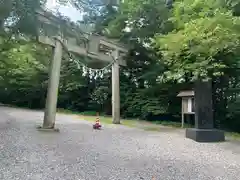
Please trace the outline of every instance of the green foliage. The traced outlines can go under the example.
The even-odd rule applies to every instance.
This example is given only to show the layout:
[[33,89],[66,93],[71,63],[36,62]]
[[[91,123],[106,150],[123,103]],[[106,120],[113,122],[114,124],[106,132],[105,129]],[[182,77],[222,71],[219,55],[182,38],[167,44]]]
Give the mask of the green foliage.
[[230,101],[228,104],[227,110],[227,114],[226,119],[224,119],[222,123],[224,125],[222,126],[226,128],[226,129],[235,131],[240,132],[240,128],[239,130],[240,123],[239,119],[240,111],[239,104],[240,106],[240,100],[238,96],[234,101]]
[[[17,104],[32,104],[37,98],[42,104],[44,100],[44,95],[41,91],[43,87],[46,87],[47,73],[47,68],[48,62],[46,59],[36,60],[43,56],[48,57],[49,49],[45,47],[29,42],[19,40],[15,40],[1,39],[2,41],[0,45],[1,50],[0,57],[0,83],[2,98],[7,101],[12,101]],[[39,97],[36,97],[36,93],[38,93]],[[20,96],[17,99],[16,96]]]
[[91,96],[92,100],[96,102],[97,104],[102,105],[108,100],[109,94],[109,88],[108,88],[104,86],[100,86],[98,87],[92,92]]
[[237,56],[239,49],[240,37],[239,33],[240,23],[240,18],[232,16],[232,12],[230,12],[218,5],[217,0],[215,4],[211,1],[186,0],[178,4],[177,2],[174,10],[172,21],[176,24],[177,29],[166,35],[157,35],[153,41],[155,47],[158,48],[158,53],[164,56],[164,62],[168,67],[168,71],[165,72],[165,78],[174,79],[181,81],[190,80],[195,80],[199,78],[205,79],[214,76],[221,76],[226,68],[231,68],[239,63],[229,63],[224,59],[219,57],[220,53],[224,52],[226,56]]
[[[145,90],[138,90],[141,92],[132,93],[125,101],[125,106],[127,107],[124,113],[125,113],[125,116],[132,117],[140,117],[143,119],[147,119],[145,118],[149,115],[156,115],[163,114],[167,113],[168,103],[167,101],[164,101],[163,97],[150,96],[146,96],[146,93],[143,91]],[[168,100],[168,97],[164,99]]]
[[[239,76],[239,72],[237,70],[239,67],[239,57],[240,37],[239,35],[240,21],[235,12],[237,4],[229,1],[214,1],[185,0],[174,3],[173,14],[169,19],[174,25],[174,30],[166,35],[158,34],[153,38],[153,44],[159,55],[163,57],[161,61],[166,66],[166,70],[161,77],[162,81],[176,80],[179,82],[183,82],[194,81],[198,79],[206,80],[210,78],[213,80],[214,88],[213,94],[214,106],[214,114],[216,123],[215,127],[230,128],[237,127],[239,120],[237,120],[238,110],[231,107],[238,105],[237,97],[239,93],[237,90],[239,85],[235,83]],[[228,91],[229,88],[236,89],[235,93]],[[239,130],[239,128],[235,128],[235,130]]]
[[39,9],[41,5],[45,3],[43,0],[2,0],[0,4],[0,23],[1,31],[6,31],[6,29],[9,34],[9,30],[12,33],[19,33],[19,32],[28,34],[32,35],[36,35],[37,31],[37,28],[38,24],[36,15],[35,11]]
[[[165,5],[165,1],[161,0],[125,0],[121,5],[118,11],[118,13],[115,19],[109,23],[108,28],[108,32],[110,36],[117,37],[126,37],[131,40],[131,39],[136,41],[136,38],[142,42],[148,41],[148,38],[154,36],[155,33],[162,32],[167,32],[170,27],[167,25],[168,11]],[[130,30],[131,31],[126,31],[126,28]]]

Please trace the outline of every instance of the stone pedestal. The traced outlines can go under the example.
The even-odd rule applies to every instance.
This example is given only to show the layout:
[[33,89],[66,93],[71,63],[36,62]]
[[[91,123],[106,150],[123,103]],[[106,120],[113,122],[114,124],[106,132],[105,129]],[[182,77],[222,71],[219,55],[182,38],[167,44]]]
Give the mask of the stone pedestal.
[[202,129],[192,128],[188,128],[190,129],[186,129],[186,138],[188,138],[198,142],[218,142],[225,141],[225,138],[224,131],[219,130],[215,129]]
[[60,132],[60,129],[56,128],[45,128],[41,126],[37,126],[37,130],[39,131],[46,132]]

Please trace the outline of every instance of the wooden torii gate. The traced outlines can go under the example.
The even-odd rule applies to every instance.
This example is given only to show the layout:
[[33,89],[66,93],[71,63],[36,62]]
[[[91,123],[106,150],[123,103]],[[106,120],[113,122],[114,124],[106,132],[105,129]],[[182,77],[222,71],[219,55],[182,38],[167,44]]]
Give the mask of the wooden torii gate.
[[[127,50],[121,44],[116,41],[110,40],[102,36],[92,35],[85,33],[80,35],[88,39],[88,49],[81,43],[77,43],[76,33],[75,35],[71,30],[73,25],[65,24],[66,28],[66,32],[59,31],[59,23],[62,23],[62,21],[51,13],[43,10],[37,11],[38,19],[40,23],[38,40],[42,43],[54,47],[54,53],[53,58],[50,64],[50,68],[49,77],[48,87],[45,110],[43,126],[39,129],[47,130],[45,129],[54,129],[55,123],[57,105],[58,91],[60,76],[60,70],[63,50],[63,46],[65,46],[69,52],[79,55],[84,56],[90,57],[93,61],[90,63],[102,63],[106,62],[110,63],[116,58],[112,66],[112,115],[114,124],[120,124],[120,104],[119,71],[119,65],[126,66],[126,61],[122,59],[122,55],[126,54]],[[111,51],[113,56],[112,57],[106,54],[106,49]],[[49,29],[47,28],[40,28],[44,26],[51,27],[49,32],[45,32]]]

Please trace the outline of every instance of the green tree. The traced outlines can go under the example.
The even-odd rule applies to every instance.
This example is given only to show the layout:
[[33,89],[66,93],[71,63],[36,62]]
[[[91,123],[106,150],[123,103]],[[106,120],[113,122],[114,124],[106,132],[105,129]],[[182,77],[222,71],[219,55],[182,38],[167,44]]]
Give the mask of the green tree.
[[1,0],[0,5],[0,23],[1,31],[9,32],[9,30],[13,33],[20,33],[18,32],[34,35],[36,35],[37,31],[37,17],[35,11],[39,9],[45,2],[45,0],[34,0],[36,1],[28,0]]
[[159,32],[163,33],[168,31],[171,26],[167,25],[167,20],[169,16],[169,12],[165,5],[165,0],[126,0],[119,6],[118,13],[115,19],[109,23],[108,32],[110,36],[117,37],[126,37],[131,40],[137,40],[141,42],[148,42],[150,36],[151,38],[154,34]]
[[[187,82],[191,81],[195,82],[199,82],[203,85],[195,87],[196,93],[205,93],[206,98],[211,98],[211,91],[207,92],[202,81],[208,81],[213,83],[214,95],[215,119],[219,120],[226,117],[227,100],[226,89],[229,87],[230,81],[234,73],[239,67],[239,57],[240,38],[239,33],[240,21],[239,17],[234,16],[233,12],[227,8],[226,4],[221,1],[211,1],[186,0],[174,2],[173,11],[173,15],[169,20],[174,23],[175,29],[166,35],[157,34],[153,40],[154,47],[158,49],[158,53],[163,56],[162,62],[167,66],[167,71],[162,75],[162,80],[176,80],[179,82]],[[196,104],[203,101],[200,99],[196,99]],[[216,115],[217,111],[223,113],[220,115]]]
[[[214,1],[185,0],[185,1],[174,4],[173,16],[171,19],[174,23],[177,29],[166,35],[155,35],[154,41],[155,47],[159,48],[159,53],[163,54],[164,58],[163,61],[168,67],[168,71],[165,72],[167,78],[181,80],[195,80],[199,78],[206,78],[214,76],[221,76],[225,68],[233,68],[239,63],[230,57],[237,57],[239,46],[239,33],[240,22],[238,17],[234,17],[231,12],[220,6],[215,5]],[[221,58],[220,55],[223,56],[223,52],[227,58]]]
[[164,71],[164,65],[157,59],[160,58],[156,56],[155,51],[148,48],[149,38],[153,37],[157,33],[167,33],[172,28],[172,24],[168,20],[169,12],[165,5],[165,1],[157,0],[142,1],[128,0],[121,4],[114,19],[108,25],[106,33],[108,37],[119,38],[125,43],[129,44],[130,48],[130,53],[127,58],[128,66],[127,68],[123,68],[121,76],[121,96],[122,112],[123,116],[129,116],[147,118],[150,116],[156,116],[161,114],[168,113],[170,109],[177,109],[173,112],[175,113],[179,107],[175,108],[170,108],[169,102],[177,101],[175,97],[178,90],[174,85],[176,91],[171,91],[170,94],[167,88],[172,86],[168,84],[158,84],[156,80],[159,75]]
[[35,100],[33,99],[39,99],[38,104],[39,102],[43,103],[44,97],[44,89],[46,88],[47,74],[48,74],[47,70],[49,54],[50,50],[47,48],[34,43],[35,42],[28,42],[20,40],[13,40],[5,39],[1,38],[0,49],[1,47],[0,60],[0,76],[1,96],[1,100],[7,103],[11,102],[16,104],[28,106],[32,106]]

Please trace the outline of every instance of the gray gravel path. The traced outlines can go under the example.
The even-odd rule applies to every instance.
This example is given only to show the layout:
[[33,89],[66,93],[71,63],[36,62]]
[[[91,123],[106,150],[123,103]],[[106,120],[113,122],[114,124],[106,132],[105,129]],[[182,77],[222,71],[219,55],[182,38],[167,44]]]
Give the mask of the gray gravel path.
[[158,180],[240,180],[240,146],[236,143],[228,142],[222,143],[200,144],[185,138],[183,134],[171,132],[167,133],[163,132],[158,133],[145,131],[121,126],[110,126],[106,127],[101,131],[93,131],[90,123],[78,120],[72,116],[66,115],[57,115],[57,126],[61,129],[60,133],[45,133],[36,131],[35,125],[41,123],[44,113],[35,111],[28,111],[19,109],[0,107],[0,180],[144,180],[151,180],[153,176]]

